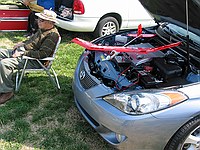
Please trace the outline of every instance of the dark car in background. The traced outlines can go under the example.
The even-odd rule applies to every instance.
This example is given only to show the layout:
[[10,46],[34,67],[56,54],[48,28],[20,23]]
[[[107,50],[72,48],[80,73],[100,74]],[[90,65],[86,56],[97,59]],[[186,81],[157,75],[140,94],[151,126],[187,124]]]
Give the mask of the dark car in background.
[[86,48],[80,57],[74,74],[73,87],[75,102],[80,112],[95,130],[110,144],[120,149],[127,150],[196,150],[200,149],[200,71],[200,22],[199,18],[200,10],[200,0],[139,0],[154,18],[157,24],[156,26],[145,28],[139,25],[137,30],[130,30],[99,38],[90,42],[77,38],[72,41]]

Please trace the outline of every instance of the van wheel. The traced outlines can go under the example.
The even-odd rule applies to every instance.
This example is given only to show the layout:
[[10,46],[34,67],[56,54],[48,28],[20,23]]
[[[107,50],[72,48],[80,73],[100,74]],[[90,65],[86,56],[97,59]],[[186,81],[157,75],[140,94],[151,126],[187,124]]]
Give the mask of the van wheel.
[[105,17],[107,18],[102,18],[104,19],[100,20],[94,32],[94,36],[97,37],[108,35],[113,34],[119,31],[119,24],[117,20],[113,17]]
[[177,132],[171,139],[165,148],[165,150],[199,150],[200,148],[200,116],[198,116],[192,119],[179,129]]

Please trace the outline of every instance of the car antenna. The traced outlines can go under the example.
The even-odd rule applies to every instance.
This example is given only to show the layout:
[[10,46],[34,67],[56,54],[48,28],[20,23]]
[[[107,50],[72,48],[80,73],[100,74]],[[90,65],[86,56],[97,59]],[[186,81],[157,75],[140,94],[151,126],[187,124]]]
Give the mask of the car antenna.
[[188,0],[186,0],[186,22],[187,28],[186,43],[187,57],[187,69],[185,70],[188,70],[190,66],[190,58],[189,43],[189,30],[188,32],[189,28],[188,30],[189,26],[189,11]]

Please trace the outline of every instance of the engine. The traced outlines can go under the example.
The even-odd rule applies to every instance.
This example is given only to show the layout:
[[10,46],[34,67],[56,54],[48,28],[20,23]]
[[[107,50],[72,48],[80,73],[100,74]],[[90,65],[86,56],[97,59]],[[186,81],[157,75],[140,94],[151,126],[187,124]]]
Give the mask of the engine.
[[[141,89],[152,88],[163,87],[175,84],[176,82],[181,80],[184,72],[185,61],[170,50],[164,51],[158,51],[145,54],[141,54],[129,52],[125,53],[118,53],[114,51],[110,53],[98,51],[90,53],[88,57],[88,61],[91,72],[91,74],[98,78],[102,82],[107,86],[113,88],[117,90],[125,90],[130,88],[135,89]],[[150,48],[155,47],[148,43],[141,43],[133,45],[128,45],[131,47]]]

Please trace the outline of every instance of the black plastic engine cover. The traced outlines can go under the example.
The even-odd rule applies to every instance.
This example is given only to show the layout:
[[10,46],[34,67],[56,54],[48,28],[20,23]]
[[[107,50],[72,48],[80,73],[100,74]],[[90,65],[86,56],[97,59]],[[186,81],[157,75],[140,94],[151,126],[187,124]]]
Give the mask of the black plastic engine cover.
[[182,68],[176,63],[166,63],[168,62],[164,59],[166,58],[154,58],[153,61],[154,69],[156,73],[159,77],[164,79],[165,80],[175,77],[178,77],[182,75]]

